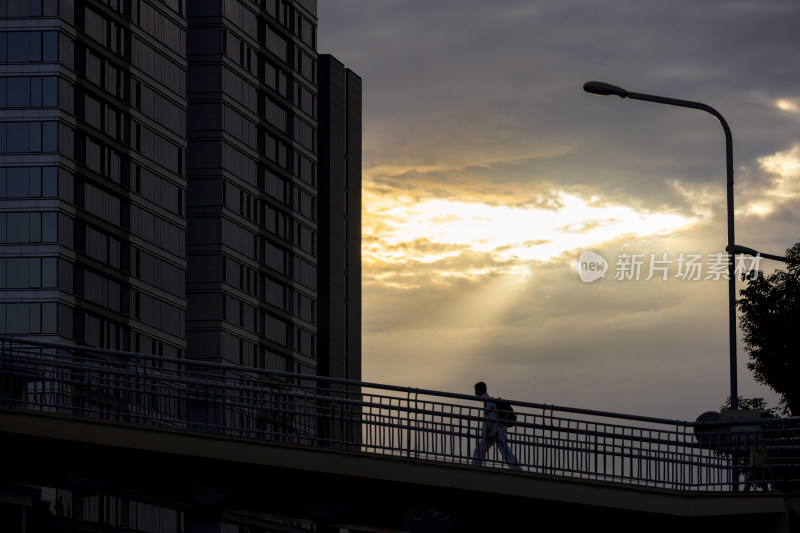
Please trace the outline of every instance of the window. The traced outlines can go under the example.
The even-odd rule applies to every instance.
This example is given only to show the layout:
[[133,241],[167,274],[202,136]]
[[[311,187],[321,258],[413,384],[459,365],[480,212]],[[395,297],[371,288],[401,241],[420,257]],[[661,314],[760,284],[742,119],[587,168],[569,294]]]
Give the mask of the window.
[[53,212],[10,212],[8,213],[0,213],[0,243],[40,243],[57,242],[57,213]]
[[289,46],[287,40],[280,35],[268,25],[265,27],[265,39],[261,44],[268,50],[284,61],[288,63],[289,57]]
[[285,322],[269,314],[265,314],[265,321],[264,325],[265,337],[279,344],[286,345],[287,341],[287,336],[288,324]]
[[302,224],[295,222],[295,244],[310,254],[314,254],[316,250],[316,235],[315,231]]
[[182,297],[184,296],[184,286],[185,274],[184,270],[160,259],[144,251],[135,249],[132,260],[134,262],[133,269],[134,274],[140,279],[169,293]]
[[0,63],[52,62],[58,61],[58,31],[32,31],[30,32],[0,32]]
[[0,79],[0,108],[23,108],[54,107],[58,105],[57,90],[57,77],[9,77]]
[[25,257],[21,258],[0,258],[0,289],[53,288],[57,286],[57,259],[53,257]]
[[289,155],[292,149],[284,142],[268,132],[263,128],[259,128],[259,151],[265,155],[269,159],[284,168],[288,168],[290,162]]
[[287,252],[268,241],[265,241],[263,246],[264,256],[261,260],[264,264],[280,273],[287,274]]
[[10,0],[8,1],[0,2],[0,17],[52,17],[58,15],[58,0]]
[[89,183],[84,183],[83,200],[84,208],[90,213],[117,226],[121,224],[120,210],[121,200],[115,196]]
[[315,314],[316,308],[316,302],[310,297],[300,292],[296,292],[295,314],[305,321],[312,323],[316,323],[316,318]]
[[283,132],[288,133],[288,111],[275,101],[263,94],[262,95],[262,99],[259,103],[259,110],[263,118]]
[[89,301],[118,312],[120,311],[121,293],[121,287],[119,283],[87,270],[84,273],[84,297]]
[[294,128],[293,135],[295,140],[310,150],[315,151],[316,149],[316,129],[305,121],[295,117],[294,120]]
[[258,180],[258,187],[269,195],[283,203],[287,203],[287,185],[286,181],[275,174],[265,167],[262,166],[259,173]]
[[296,331],[297,335],[296,340],[296,350],[310,357],[315,357],[315,334],[301,328],[297,328]]
[[184,336],[184,319],[185,312],[181,309],[167,303],[145,293],[134,291],[134,317],[152,326],[177,336]]
[[0,152],[22,153],[55,152],[58,147],[58,135],[57,122],[9,122],[0,124]]
[[267,302],[276,307],[282,309],[287,309],[287,300],[286,295],[288,291],[287,287],[275,281],[270,278],[266,278],[266,282],[262,285],[265,287],[265,298]]
[[122,259],[122,247],[120,241],[116,238],[106,234],[101,230],[95,228],[89,225],[79,225],[77,229],[77,234],[76,241],[84,243],[81,245],[75,245],[77,249],[84,252],[88,256],[98,261],[105,263],[114,268],[120,268]]
[[10,334],[57,333],[57,303],[9,303],[0,305],[0,332]]
[[302,284],[312,289],[316,289],[316,281],[317,283],[316,274],[316,266],[298,257],[294,257],[294,267],[296,279]]
[[48,198],[58,197],[57,178],[57,167],[10,167],[8,168],[0,168],[0,198],[35,198],[39,197]]

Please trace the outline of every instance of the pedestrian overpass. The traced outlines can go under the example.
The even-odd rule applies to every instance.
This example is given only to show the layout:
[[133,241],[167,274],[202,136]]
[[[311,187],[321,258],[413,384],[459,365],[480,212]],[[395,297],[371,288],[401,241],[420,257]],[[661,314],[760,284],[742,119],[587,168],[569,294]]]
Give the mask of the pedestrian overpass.
[[[47,494],[62,491],[98,507],[108,498],[144,502],[183,513],[187,533],[196,524],[219,522],[241,524],[292,523],[375,531],[522,531],[543,527],[590,527],[596,530],[692,531],[725,528],[734,531],[793,531],[798,529],[800,452],[797,419],[732,422],[683,422],[513,401],[518,420],[507,438],[524,470],[512,471],[491,455],[483,466],[472,466],[470,456],[485,415],[482,403],[474,396],[247,369],[231,366],[43,344],[27,344],[5,339],[0,356],[0,437],[8,453],[0,481],[0,492],[23,501],[26,489],[44,487]],[[756,465],[749,463],[755,449],[766,459]],[[92,516],[124,511],[91,511]],[[59,510],[51,503],[48,514],[58,515]]]

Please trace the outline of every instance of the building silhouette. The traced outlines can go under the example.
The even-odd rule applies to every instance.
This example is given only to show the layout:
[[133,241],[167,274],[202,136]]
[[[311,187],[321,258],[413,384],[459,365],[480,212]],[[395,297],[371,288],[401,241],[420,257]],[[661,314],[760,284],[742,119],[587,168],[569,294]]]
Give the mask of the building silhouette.
[[0,243],[0,281],[3,291],[1,325],[4,334],[176,357],[185,357],[185,238],[186,68],[185,47],[186,19],[176,2],[68,2],[44,1],[4,1],[0,10],[3,28],[0,44],[2,119],[0,126]]
[[[317,54],[317,0],[11,0],[0,3],[0,335],[177,358],[222,362],[253,368],[361,379],[360,323],[361,79],[332,56]],[[179,521],[174,512],[141,506],[162,521]],[[118,501],[119,526],[132,523],[131,511]],[[83,516],[90,512],[77,504],[78,498],[67,506]]]
[[318,281],[320,293],[326,295],[319,305],[319,375],[355,380],[361,380],[361,329],[350,325],[361,323],[361,266],[360,262],[361,228],[361,78],[332,56],[321,54],[318,62],[319,96],[319,218],[327,222],[319,228],[319,255],[329,260],[319,262]]
[[0,329],[6,335],[173,357],[218,360],[253,367],[358,379],[360,375],[360,78],[333,57],[316,53],[316,3],[312,1],[212,2],[153,1],[63,2],[43,0],[0,3],[0,107],[0,291]]

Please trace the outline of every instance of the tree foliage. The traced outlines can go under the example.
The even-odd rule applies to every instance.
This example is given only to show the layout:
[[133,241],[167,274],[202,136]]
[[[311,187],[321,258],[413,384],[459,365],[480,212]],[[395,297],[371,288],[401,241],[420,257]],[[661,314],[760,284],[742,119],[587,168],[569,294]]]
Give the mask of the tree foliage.
[[[766,419],[781,418],[789,414],[783,406],[769,407],[764,399],[760,397],[749,398],[738,396],[737,405],[739,409],[757,409],[761,411],[761,418]],[[730,397],[728,397],[724,405],[721,406],[720,410],[731,409],[731,404]]]
[[781,405],[793,415],[800,415],[800,242],[785,251],[788,261],[786,271],[778,270],[767,276],[760,271],[748,278],[748,286],[740,292],[741,298],[736,302],[741,313],[740,323],[744,336],[745,348],[749,355],[748,367],[758,382],[768,386],[781,396]]

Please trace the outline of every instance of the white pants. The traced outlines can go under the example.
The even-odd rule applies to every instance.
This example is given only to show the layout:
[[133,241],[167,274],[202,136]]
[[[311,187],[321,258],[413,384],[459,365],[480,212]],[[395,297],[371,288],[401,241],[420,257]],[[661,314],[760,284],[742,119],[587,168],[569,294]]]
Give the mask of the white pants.
[[481,433],[481,439],[473,454],[472,461],[472,465],[482,465],[487,452],[492,445],[497,446],[504,461],[508,464],[511,469],[522,470],[515,456],[507,444],[505,432],[504,428],[493,422],[486,421],[483,425]]

